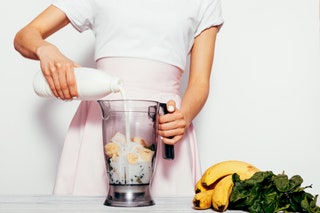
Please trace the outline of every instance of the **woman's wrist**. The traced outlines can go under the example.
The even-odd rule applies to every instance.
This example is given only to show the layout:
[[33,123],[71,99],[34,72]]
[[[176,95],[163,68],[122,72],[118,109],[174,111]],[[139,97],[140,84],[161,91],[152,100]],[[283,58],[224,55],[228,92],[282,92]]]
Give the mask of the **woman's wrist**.
[[51,55],[52,53],[52,51],[59,51],[57,47],[45,41],[35,47],[35,51],[34,51],[36,56],[39,60],[45,55],[49,52]]

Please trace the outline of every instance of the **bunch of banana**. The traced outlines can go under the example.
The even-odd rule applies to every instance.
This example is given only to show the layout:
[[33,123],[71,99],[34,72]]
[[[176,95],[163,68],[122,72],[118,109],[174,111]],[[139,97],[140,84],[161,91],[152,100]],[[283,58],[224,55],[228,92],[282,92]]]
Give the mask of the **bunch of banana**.
[[239,175],[241,180],[244,180],[249,178],[255,173],[260,170],[254,166],[246,162],[235,160],[229,160],[220,162],[209,167],[198,181],[195,186],[195,195],[193,199],[193,204],[195,209],[207,209],[212,208],[218,212],[222,212],[226,210],[229,204],[229,198],[232,192],[233,185],[232,176],[235,172]]

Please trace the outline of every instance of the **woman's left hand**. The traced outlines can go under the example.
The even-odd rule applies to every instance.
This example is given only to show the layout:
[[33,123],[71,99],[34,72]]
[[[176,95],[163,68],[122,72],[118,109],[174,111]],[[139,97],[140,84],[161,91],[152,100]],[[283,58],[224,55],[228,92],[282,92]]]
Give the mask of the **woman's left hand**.
[[176,105],[175,101],[171,100],[167,102],[167,108],[168,114],[162,115],[160,116],[159,121],[159,125],[158,134],[162,137],[162,141],[166,144],[171,144],[171,145],[175,144],[180,141],[183,137],[187,128],[187,123],[182,112],[176,107]]

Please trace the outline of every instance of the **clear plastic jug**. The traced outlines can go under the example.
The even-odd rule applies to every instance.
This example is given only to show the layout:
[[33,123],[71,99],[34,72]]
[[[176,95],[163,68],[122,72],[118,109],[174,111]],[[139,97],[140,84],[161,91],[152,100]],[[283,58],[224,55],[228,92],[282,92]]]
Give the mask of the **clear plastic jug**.
[[149,186],[153,173],[155,160],[159,138],[157,133],[158,123],[158,115],[163,113],[163,108],[159,102],[146,100],[97,100],[102,110],[102,126],[104,150],[106,167],[109,180],[109,191],[104,205],[129,207],[140,206],[144,206],[155,205],[150,192]]

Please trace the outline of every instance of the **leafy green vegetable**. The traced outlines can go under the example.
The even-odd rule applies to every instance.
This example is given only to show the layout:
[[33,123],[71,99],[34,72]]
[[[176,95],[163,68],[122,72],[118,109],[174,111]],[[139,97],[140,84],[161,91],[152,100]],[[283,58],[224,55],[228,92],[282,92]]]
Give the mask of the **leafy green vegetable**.
[[233,210],[241,210],[253,213],[264,213],[287,212],[297,212],[320,213],[320,207],[316,205],[318,195],[314,196],[304,190],[312,186],[301,187],[303,180],[298,174],[290,178],[284,173],[276,175],[270,171],[261,171],[256,173],[249,179],[245,180],[240,180],[239,174],[233,174],[232,178],[234,183],[232,194],[231,193],[228,209]]

